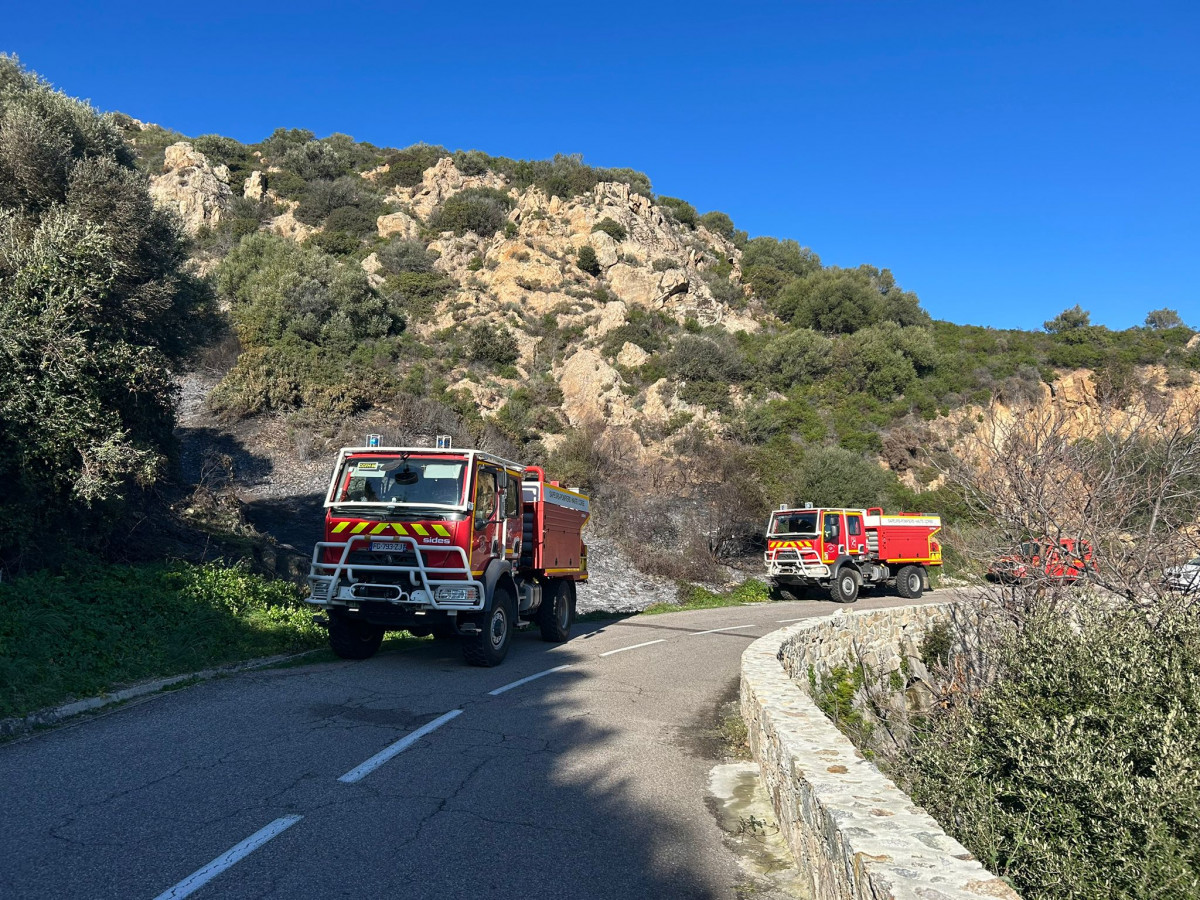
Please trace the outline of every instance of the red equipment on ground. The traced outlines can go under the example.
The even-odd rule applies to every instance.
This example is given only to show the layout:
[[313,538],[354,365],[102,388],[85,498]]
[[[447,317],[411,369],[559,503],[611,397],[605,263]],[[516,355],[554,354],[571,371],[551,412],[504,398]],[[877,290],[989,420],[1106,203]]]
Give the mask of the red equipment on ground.
[[942,547],[936,536],[941,528],[940,516],[918,513],[883,514],[882,509],[788,508],[784,506],[772,513],[767,525],[765,560],[769,585],[775,595],[801,597],[810,585],[827,589],[834,600],[850,603],[857,599],[860,587],[893,583],[901,597],[916,599],[929,587],[928,568],[942,565]]
[[494,667],[505,658],[513,633],[523,619],[537,622],[544,640],[565,641],[575,617],[576,583],[587,580],[587,549],[581,533],[590,516],[590,499],[547,480],[541,467],[521,465],[477,450],[451,450],[449,439],[439,438],[437,448],[389,448],[374,446],[341,449],[326,497],[325,539],[316,545],[308,578],[312,602],[326,612],[317,620],[328,627],[332,649],[343,658],[364,659],[378,651],[385,630],[404,630],[419,636],[460,637],[467,662]]

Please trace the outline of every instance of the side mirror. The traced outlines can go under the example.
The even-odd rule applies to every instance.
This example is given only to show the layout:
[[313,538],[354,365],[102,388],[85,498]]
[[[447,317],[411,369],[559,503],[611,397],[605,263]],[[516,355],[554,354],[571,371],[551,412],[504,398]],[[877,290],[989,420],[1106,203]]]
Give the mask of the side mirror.
[[501,470],[496,473],[496,480],[498,491],[506,491],[509,487],[510,478],[509,473],[505,470]]

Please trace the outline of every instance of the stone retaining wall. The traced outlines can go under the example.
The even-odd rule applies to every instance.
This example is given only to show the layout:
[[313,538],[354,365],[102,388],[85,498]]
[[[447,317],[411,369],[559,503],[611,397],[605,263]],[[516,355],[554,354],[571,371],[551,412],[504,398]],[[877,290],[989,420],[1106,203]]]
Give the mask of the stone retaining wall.
[[948,616],[949,604],[929,604],[882,610],[842,613],[805,621],[755,641],[742,657],[741,705],[754,757],[758,761],[782,830],[802,871],[809,877],[813,897],[822,900],[974,900],[981,898],[1018,898],[1018,894],[979,863],[931,817],[868,761],[818,708],[808,693],[808,666],[820,675],[872,653],[884,670],[906,641],[916,642],[931,621]]

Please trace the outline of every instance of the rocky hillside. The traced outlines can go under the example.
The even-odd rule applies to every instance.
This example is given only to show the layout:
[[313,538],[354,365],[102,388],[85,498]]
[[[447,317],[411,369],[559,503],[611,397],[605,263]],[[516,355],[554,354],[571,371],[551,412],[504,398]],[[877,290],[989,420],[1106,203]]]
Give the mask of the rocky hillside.
[[1001,331],[934,322],[884,268],[832,268],[794,241],[747,237],[720,211],[701,215],[683,200],[655,195],[641,173],[591,168],[575,157],[535,163],[419,145],[399,151],[282,129],[256,146],[211,136],[193,140],[128,119],[125,131],[140,153],[157,203],[176,212],[195,241],[194,267],[210,277],[232,328],[191,377],[184,423],[191,433],[222,434],[253,458],[238,475],[247,497],[304,496],[319,490],[327,448],[374,429],[396,440],[426,440],[444,430],[463,442],[551,465],[564,477],[605,495],[608,525],[656,535],[640,562],[671,577],[694,573],[712,553],[744,549],[767,507],[781,500],[866,504],[884,502],[937,506],[940,480],[923,455],[931,441],[949,449],[988,406],[1038,401],[1112,408],[1154,408],[1158,398],[1192,391],[1200,359],[1196,336],[1169,310],[1152,311],[1146,328],[1117,332],[1091,325],[1084,310],[1067,310],[1040,332]]

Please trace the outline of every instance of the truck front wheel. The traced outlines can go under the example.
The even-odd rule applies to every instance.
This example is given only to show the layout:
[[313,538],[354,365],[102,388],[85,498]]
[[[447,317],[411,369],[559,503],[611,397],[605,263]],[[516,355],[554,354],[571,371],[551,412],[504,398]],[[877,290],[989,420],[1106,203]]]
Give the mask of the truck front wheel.
[[857,600],[859,589],[859,576],[853,569],[843,568],[838,574],[831,588],[831,598],[837,602],[844,603],[852,603]]
[[359,660],[366,659],[374,655],[380,648],[384,634],[385,628],[361,620],[349,618],[343,615],[330,615],[329,620],[329,641],[331,648],[337,656],[344,659]]
[[515,624],[516,599],[511,590],[506,586],[496,588],[492,608],[481,620],[481,631],[477,634],[465,636],[462,643],[465,660],[471,665],[485,667],[494,667],[503,661],[509,649]]
[[922,596],[923,584],[923,576],[920,566],[909,565],[901,568],[896,577],[896,586],[898,594],[902,597],[908,599],[918,599]]
[[538,612],[538,622],[542,639],[549,642],[563,642],[569,639],[571,627],[574,621],[575,609],[573,583],[566,579],[552,579],[543,589],[544,597]]

